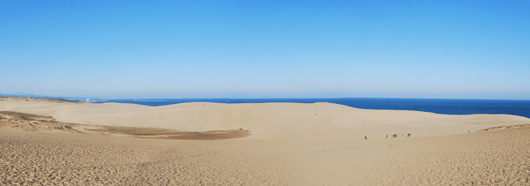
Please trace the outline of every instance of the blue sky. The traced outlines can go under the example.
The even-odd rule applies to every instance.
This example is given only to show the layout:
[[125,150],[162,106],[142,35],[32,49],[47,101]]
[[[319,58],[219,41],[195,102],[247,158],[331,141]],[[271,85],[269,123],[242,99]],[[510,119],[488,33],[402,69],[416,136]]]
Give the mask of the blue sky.
[[115,98],[294,98],[337,97],[432,98],[510,99],[530,99],[530,1],[215,1],[57,1],[0,1],[0,94],[21,92],[49,96]]

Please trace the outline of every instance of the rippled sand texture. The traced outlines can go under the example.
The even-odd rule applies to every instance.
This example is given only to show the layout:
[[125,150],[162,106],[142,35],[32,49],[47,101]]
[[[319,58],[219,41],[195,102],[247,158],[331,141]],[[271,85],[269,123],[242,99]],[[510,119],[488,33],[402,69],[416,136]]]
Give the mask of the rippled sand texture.
[[112,185],[262,185],[449,185],[530,185],[530,127],[446,136],[392,139],[361,143],[308,144],[268,142],[264,141],[226,140],[209,141],[145,139],[140,139],[112,136],[87,135],[61,132],[28,132],[9,130],[0,130],[0,183],[37,184],[93,185],[97,184]]
[[0,131],[0,166],[2,170],[0,183],[37,183],[45,185],[62,183],[72,185],[93,185],[97,184],[112,185],[217,185],[284,185],[290,183],[300,183],[304,181],[293,177],[292,171],[297,170],[296,159],[289,150],[285,152],[266,143],[258,142],[224,141],[189,141],[127,138],[111,136],[101,136],[45,132],[33,133],[14,131]]

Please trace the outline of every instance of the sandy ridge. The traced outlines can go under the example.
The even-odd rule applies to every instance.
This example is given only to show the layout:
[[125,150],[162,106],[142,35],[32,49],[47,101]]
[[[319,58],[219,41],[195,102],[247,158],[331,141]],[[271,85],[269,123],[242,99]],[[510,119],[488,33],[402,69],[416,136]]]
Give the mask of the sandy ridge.
[[[189,103],[158,107],[115,103],[101,104],[82,104],[55,102],[0,101],[0,183],[23,185],[358,185],[530,185],[530,122],[528,118],[506,115],[477,115],[455,116],[412,111],[364,110],[329,103],[299,104],[288,103],[250,104]],[[152,135],[174,133],[183,129],[208,132],[240,128],[251,131],[251,136],[221,140],[181,140],[128,138],[120,135],[140,133]],[[397,138],[385,138],[387,134],[397,134]],[[402,137],[411,132],[412,137]]]
[[503,125],[514,125],[530,123],[530,119],[524,117],[508,115],[445,115],[415,111],[372,110],[360,109],[330,103],[317,103],[311,104],[289,103],[239,104],[199,103],[187,103],[155,107],[132,104],[109,103],[99,104],[76,104],[47,102],[13,101],[0,101],[0,110],[7,110],[53,117],[58,121],[66,123],[73,123],[89,125],[138,127],[172,129],[183,131],[205,131],[243,129],[252,131],[252,135],[247,138],[260,140],[309,141],[339,141],[364,140],[364,135],[372,139],[384,139],[386,135],[398,134],[400,136],[410,133],[415,137],[460,134],[477,131],[481,129]]

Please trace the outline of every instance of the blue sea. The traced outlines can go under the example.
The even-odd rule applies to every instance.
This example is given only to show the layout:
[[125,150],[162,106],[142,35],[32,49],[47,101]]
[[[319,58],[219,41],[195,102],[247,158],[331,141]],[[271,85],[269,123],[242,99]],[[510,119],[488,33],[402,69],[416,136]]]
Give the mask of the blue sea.
[[209,102],[235,104],[238,103],[272,103],[270,102],[306,103],[325,102],[334,103],[357,108],[368,109],[397,110],[404,110],[421,111],[442,114],[462,115],[477,114],[503,114],[516,115],[530,118],[530,100],[486,100],[464,99],[407,99],[385,98],[315,98],[313,99],[129,99],[121,100],[117,99],[111,100],[99,101],[96,103],[102,103],[109,102],[137,104],[151,106],[159,106],[191,102]]

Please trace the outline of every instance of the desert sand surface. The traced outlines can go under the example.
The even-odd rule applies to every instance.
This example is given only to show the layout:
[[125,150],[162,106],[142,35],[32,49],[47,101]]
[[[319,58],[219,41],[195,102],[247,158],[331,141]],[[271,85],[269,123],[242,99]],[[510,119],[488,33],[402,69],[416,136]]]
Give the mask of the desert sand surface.
[[[3,99],[0,105],[0,184],[51,185],[288,185],[530,185],[530,126],[530,119],[512,115],[444,115],[413,111],[365,110],[327,103],[303,104],[287,103],[241,104],[192,103],[155,107],[115,103],[93,104]],[[184,137],[160,139],[171,135]],[[227,135],[231,137],[219,137],[216,133]],[[391,134],[398,134],[398,138],[392,138]]]
[[186,103],[155,107],[132,104],[115,103],[93,104],[85,104],[62,102],[3,100],[0,104],[0,111],[11,111],[52,117],[59,122],[106,126],[148,127],[186,131],[234,130],[239,129],[249,130],[252,134],[247,139],[308,142],[363,141],[365,136],[371,139],[385,139],[386,135],[398,134],[400,137],[409,133],[416,137],[467,133],[469,131],[474,132],[481,129],[503,125],[513,125],[530,123],[530,119],[521,116],[503,115],[446,115],[415,111],[381,110],[375,110],[359,109],[331,103],[316,103],[312,104],[290,103],[234,104],[208,103]]

